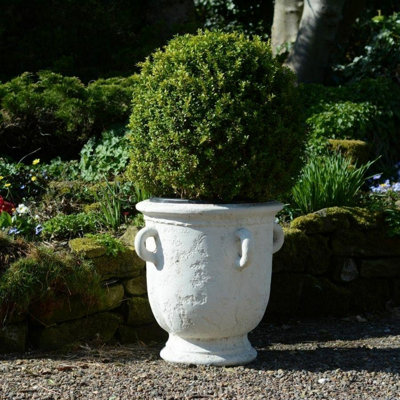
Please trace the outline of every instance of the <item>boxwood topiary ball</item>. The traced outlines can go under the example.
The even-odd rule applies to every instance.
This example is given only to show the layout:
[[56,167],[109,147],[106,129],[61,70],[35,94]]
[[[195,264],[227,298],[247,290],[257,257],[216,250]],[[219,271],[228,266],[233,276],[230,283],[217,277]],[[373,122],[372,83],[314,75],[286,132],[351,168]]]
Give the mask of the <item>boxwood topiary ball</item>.
[[299,171],[305,132],[300,120],[299,100],[294,75],[273,58],[269,45],[257,37],[250,39],[241,34],[204,31],[197,34],[176,37],[162,50],[157,51],[141,65],[141,73],[137,75],[133,96],[133,109],[130,122],[132,148],[128,176],[141,187],[154,195],[171,195],[214,202],[253,201],[264,201],[274,199],[292,185],[291,178]]

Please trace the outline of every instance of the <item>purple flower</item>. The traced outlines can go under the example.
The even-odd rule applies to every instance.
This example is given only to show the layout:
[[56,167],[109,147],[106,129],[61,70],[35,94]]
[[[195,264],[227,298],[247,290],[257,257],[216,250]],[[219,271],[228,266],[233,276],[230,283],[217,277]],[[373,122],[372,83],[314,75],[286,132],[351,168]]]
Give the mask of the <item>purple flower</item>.
[[35,234],[38,235],[42,232],[43,228],[42,225],[38,224],[35,228]]
[[392,190],[398,192],[400,192],[400,182],[395,182],[397,183],[392,184]]
[[8,232],[8,234],[12,235],[14,234],[16,235],[21,232],[16,228],[10,228]]
[[381,178],[382,174],[376,174],[372,176],[373,181],[374,180],[377,180]]

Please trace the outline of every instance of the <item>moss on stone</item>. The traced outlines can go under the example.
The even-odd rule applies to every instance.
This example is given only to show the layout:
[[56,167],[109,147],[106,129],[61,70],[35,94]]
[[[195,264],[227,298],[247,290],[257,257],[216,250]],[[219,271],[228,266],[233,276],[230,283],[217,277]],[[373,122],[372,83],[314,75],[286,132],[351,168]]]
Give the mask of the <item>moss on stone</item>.
[[33,322],[48,326],[58,323],[81,318],[94,313],[112,310],[116,308],[120,305],[124,295],[124,287],[120,284],[109,287],[100,289],[94,298],[89,296],[79,295],[70,296],[66,295],[48,296],[41,300],[34,303],[30,308],[30,313]]
[[337,207],[333,207],[325,209],[299,217],[293,220],[290,225],[291,228],[299,229],[308,234],[321,234],[333,232],[338,229],[344,229],[349,228],[350,224],[349,219],[349,212],[343,208]]
[[126,246],[134,248],[134,243],[136,235],[138,231],[138,229],[136,226],[130,225],[127,229],[125,233],[120,237],[121,242],[125,244]]
[[78,343],[82,341],[95,341],[99,343],[107,342],[113,338],[122,320],[121,316],[110,312],[106,312],[88,316],[88,317],[66,322],[37,331],[31,336],[35,345],[42,349],[50,350],[55,349],[60,349],[72,344]]
[[330,207],[297,218],[292,221],[290,225],[291,228],[299,229],[308,234],[327,233],[331,233],[338,230],[355,229],[361,229],[366,230],[378,228],[383,223],[383,218],[381,213],[371,211],[367,209],[359,207]]
[[72,251],[75,253],[91,259],[95,267],[97,272],[101,275],[103,280],[111,278],[131,278],[139,276],[144,271],[145,263],[138,256],[132,247],[125,247],[124,250],[115,255],[106,255],[107,250],[105,246],[100,245],[94,238],[78,238],[76,239],[70,240],[69,245]]
[[331,139],[328,139],[331,151],[339,152],[346,157],[350,159],[353,164],[361,165],[367,163],[370,159],[370,146],[367,142],[359,140],[332,139]]
[[349,215],[351,227],[362,230],[369,230],[373,229],[382,228],[384,221],[384,217],[382,213],[378,212],[372,211],[368,209],[360,207],[342,207],[342,209],[348,211]]
[[144,297],[134,297],[127,300],[128,313],[127,320],[127,324],[133,326],[139,326],[145,324],[149,324],[155,322],[155,319],[152,312],[148,299]]
[[78,255],[85,257],[90,259],[102,256],[106,253],[106,248],[98,243],[92,238],[84,238],[79,238],[73,239],[69,241],[69,246],[72,251]]
[[116,256],[106,255],[92,259],[92,261],[97,271],[102,277],[103,280],[114,278],[131,278],[139,276],[143,273],[145,266],[144,261],[139,258],[133,248],[127,248]]
[[147,288],[146,277],[144,274],[134,278],[125,281],[124,283],[124,287],[127,294],[135,296],[139,296],[144,295],[147,293]]

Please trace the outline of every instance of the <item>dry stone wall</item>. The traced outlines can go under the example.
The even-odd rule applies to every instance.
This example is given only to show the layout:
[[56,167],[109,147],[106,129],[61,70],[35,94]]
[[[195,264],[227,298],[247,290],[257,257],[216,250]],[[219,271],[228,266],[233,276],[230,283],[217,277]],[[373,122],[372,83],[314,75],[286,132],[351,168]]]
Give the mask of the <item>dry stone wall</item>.
[[69,244],[72,251],[92,261],[102,280],[102,287],[93,299],[75,295],[62,294],[48,296],[33,304],[26,319],[10,321],[6,326],[0,327],[0,352],[24,351],[30,347],[51,350],[75,346],[81,343],[92,342],[102,343],[107,342],[133,343],[140,340],[145,342],[165,338],[166,334],[158,326],[153,316],[147,297],[145,270],[145,264],[136,254],[133,247],[134,237],[137,231],[132,226],[121,239],[125,246],[125,250],[114,257],[106,254],[106,248],[95,243],[93,239],[86,238],[72,239]]
[[280,252],[274,255],[271,295],[266,318],[280,318],[308,316],[336,315],[340,316],[356,313],[375,312],[400,303],[400,237],[390,237],[382,214],[374,213],[361,208],[342,208],[334,207],[294,219],[285,229],[285,243]]
[[[360,208],[330,208],[295,219],[285,230],[285,242],[281,250],[274,255],[271,294],[265,318],[270,319],[312,316],[343,315],[378,311],[400,303],[400,237],[389,237],[382,215],[374,214]],[[138,341],[166,340],[166,334],[155,322],[147,297],[144,262],[138,258],[132,246],[137,230],[131,227],[121,239],[127,248],[116,256],[107,255],[105,248],[86,238],[70,240],[71,250],[91,260],[102,278],[102,288],[95,299],[65,294],[55,297],[47,296],[31,306],[27,319],[16,317],[5,326],[0,327],[0,352],[23,351],[31,347],[51,350],[94,341],[99,343],[108,342],[132,343]]]

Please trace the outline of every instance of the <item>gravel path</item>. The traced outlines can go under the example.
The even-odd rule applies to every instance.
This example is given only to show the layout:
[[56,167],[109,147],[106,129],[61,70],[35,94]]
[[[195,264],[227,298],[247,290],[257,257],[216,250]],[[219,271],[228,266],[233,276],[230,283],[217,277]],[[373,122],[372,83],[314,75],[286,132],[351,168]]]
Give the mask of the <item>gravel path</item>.
[[243,367],[221,368],[171,365],[159,359],[158,353],[161,346],[108,346],[100,348],[83,347],[72,353],[29,353],[22,355],[3,356],[0,360],[0,399],[104,399],[108,400],[143,399],[260,399],[295,400],[299,399],[360,400],[389,400],[400,399],[400,309],[386,315],[340,319],[324,319],[259,326],[249,337],[260,353],[256,361]]

